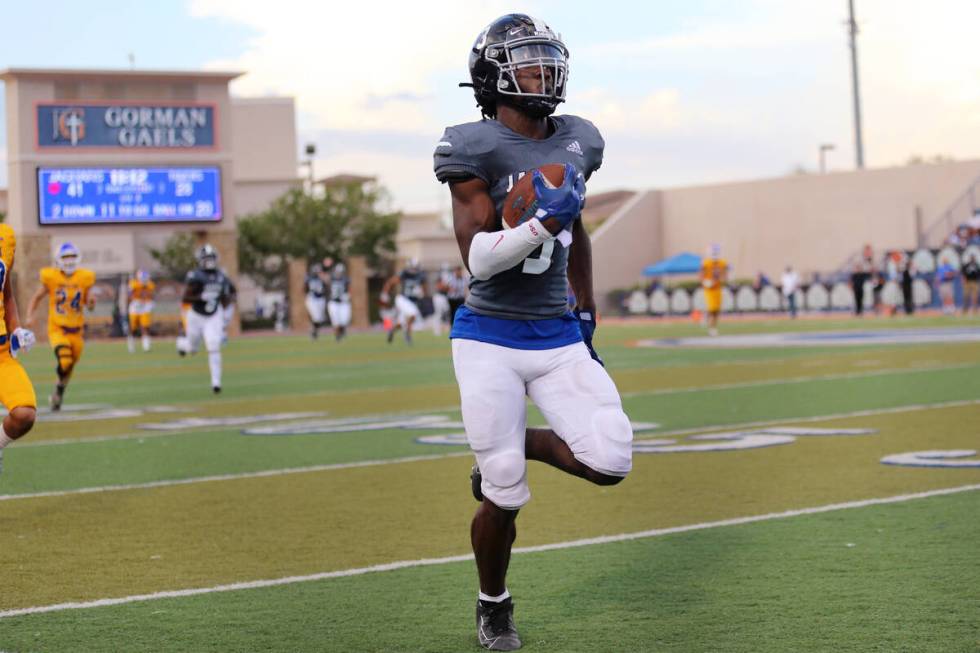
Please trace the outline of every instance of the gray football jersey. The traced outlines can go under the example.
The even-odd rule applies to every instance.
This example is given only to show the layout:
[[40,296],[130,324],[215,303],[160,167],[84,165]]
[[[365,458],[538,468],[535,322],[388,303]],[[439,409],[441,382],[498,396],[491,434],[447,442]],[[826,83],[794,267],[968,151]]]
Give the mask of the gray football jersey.
[[[502,217],[504,199],[517,180],[529,171],[549,163],[571,164],[588,179],[602,164],[604,141],[592,123],[575,115],[552,116],[554,131],[547,139],[537,140],[519,135],[495,120],[488,119],[447,128],[435,149],[434,168],[437,179],[445,183],[477,177],[486,182],[496,209],[496,229],[503,229]],[[471,279],[466,305],[477,314],[514,319],[544,319],[557,317],[567,313],[567,274],[568,248],[555,238],[536,249],[521,263],[486,280]]]

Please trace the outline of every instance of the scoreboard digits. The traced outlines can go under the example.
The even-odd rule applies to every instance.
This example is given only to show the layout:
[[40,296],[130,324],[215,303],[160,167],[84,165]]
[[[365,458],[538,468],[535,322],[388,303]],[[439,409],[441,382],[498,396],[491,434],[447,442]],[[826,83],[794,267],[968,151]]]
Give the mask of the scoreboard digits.
[[38,168],[38,196],[39,220],[41,225],[75,224],[99,224],[125,222],[168,222],[185,221],[216,222],[221,220],[221,194],[220,169],[216,167],[190,168]]

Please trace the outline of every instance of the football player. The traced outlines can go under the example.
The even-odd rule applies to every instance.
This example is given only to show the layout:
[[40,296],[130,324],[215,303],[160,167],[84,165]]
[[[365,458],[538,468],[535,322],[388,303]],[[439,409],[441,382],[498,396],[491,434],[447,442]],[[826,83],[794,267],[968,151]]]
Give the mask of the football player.
[[49,401],[52,412],[60,410],[67,385],[84,349],[84,309],[94,310],[95,298],[89,293],[97,278],[93,271],[79,267],[81,258],[79,250],[69,241],[60,246],[55,259],[56,267],[45,267],[40,270],[40,287],[29,302],[27,324],[33,329],[36,321],[35,311],[46,294],[49,298],[48,317],[48,335],[57,363],[56,372],[58,381]]
[[155,284],[151,279],[148,271],[140,269],[129,283],[128,299],[129,303],[128,313],[129,317],[129,333],[127,339],[128,350],[132,354],[135,350],[135,337],[138,331],[141,337],[143,352],[149,352],[151,347],[150,332],[151,318],[154,305]]
[[701,274],[701,283],[703,290],[710,336],[718,336],[717,326],[722,304],[722,290],[728,278],[728,264],[721,256],[721,250],[720,245],[714,244],[709,248],[708,255],[702,263]]
[[441,333],[443,323],[448,319],[450,312],[450,305],[448,297],[448,293],[450,289],[452,274],[450,270],[449,264],[445,262],[441,264],[440,269],[436,278],[435,291],[432,297],[433,307],[432,323],[434,335],[438,337]]
[[405,339],[408,344],[412,344],[412,331],[414,323],[421,318],[420,304],[425,294],[425,275],[420,266],[418,259],[412,258],[400,273],[389,278],[383,286],[380,297],[383,304],[389,304],[395,289],[399,289],[394,298],[395,317],[391,327],[387,334],[387,342],[391,343],[397,330],[401,328],[405,329]]
[[221,347],[225,332],[228,309],[234,297],[233,286],[227,276],[218,266],[218,253],[210,244],[204,244],[196,254],[197,268],[188,272],[186,279],[182,302],[189,305],[186,318],[186,337],[182,340],[177,340],[180,354],[194,353],[199,349],[202,339],[208,354],[208,359],[212,389],[215,394],[221,393],[222,362],[221,357]]
[[[538,460],[599,485],[616,485],[630,472],[632,463],[632,427],[622,408],[619,393],[591,344],[595,321],[590,239],[580,219],[586,180],[602,163],[604,141],[592,123],[573,115],[552,115],[565,97],[568,74],[566,46],[548,25],[525,14],[506,14],[479,34],[469,56],[471,83],[483,119],[447,128],[433,152],[436,178],[450,187],[456,236],[461,255],[472,276],[466,304],[458,309],[450,335],[467,439],[477,459],[471,476],[473,494],[480,502],[470,529],[480,586],[476,609],[477,638],[482,646],[495,651],[521,648],[506,578],[518,511],[529,501],[526,461]],[[512,229],[502,224],[503,202],[513,184],[524,174],[531,174],[538,207],[536,216]],[[565,164],[564,184],[551,189],[536,169],[548,163]],[[526,429],[526,396],[531,398],[551,428]],[[572,313],[566,303],[566,283],[573,286],[578,305]]]
[[346,267],[342,262],[334,265],[330,278],[330,299],[328,304],[329,318],[334,330],[335,338],[338,343],[346,334],[346,329],[350,322],[351,318],[350,287],[350,280],[346,272]]
[[305,296],[305,305],[312,324],[311,337],[314,341],[318,338],[318,330],[325,323],[326,315],[326,284],[323,278],[324,272],[320,263],[314,263],[310,268],[304,284]]
[[17,305],[9,279],[13,268],[16,245],[15,232],[8,225],[0,223],[0,290],[2,297],[0,304],[0,401],[7,410],[7,414],[0,423],[0,472],[2,472],[3,448],[30,432],[36,417],[36,399],[33,387],[24,369],[16,357],[31,348],[35,341],[33,332],[20,326]]

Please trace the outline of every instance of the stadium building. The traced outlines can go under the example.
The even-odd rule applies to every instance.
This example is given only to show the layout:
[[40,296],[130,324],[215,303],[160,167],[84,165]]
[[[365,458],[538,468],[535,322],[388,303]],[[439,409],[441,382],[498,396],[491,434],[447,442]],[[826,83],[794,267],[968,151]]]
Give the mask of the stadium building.
[[[120,284],[138,268],[158,268],[148,250],[161,247],[174,232],[192,232],[199,242],[210,242],[218,249],[223,267],[237,279],[237,218],[263,209],[298,180],[295,111],[292,97],[232,98],[228,84],[241,73],[227,72],[7,69],[0,76],[5,84],[8,188],[0,197],[0,206],[18,237],[15,291],[19,305],[25,307],[37,284],[38,269],[51,264],[53,252],[65,241],[72,241],[82,252],[84,266],[94,269],[99,277],[99,303],[90,325],[96,330],[109,324]],[[176,319],[179,283],[161,285],[156,312]]]

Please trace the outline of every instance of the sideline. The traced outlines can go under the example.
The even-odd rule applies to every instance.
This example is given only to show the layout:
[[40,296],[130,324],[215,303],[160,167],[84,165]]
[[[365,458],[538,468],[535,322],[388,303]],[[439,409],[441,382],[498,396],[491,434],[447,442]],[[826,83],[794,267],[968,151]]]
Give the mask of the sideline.
[[[0,611],[0,619],[75,609],[85,609],[172,598],[180,598],[222,592],[255,589],[404,569],[448,564],[472,560],[472,554],[400,561],[378,565],[305,575],[243,582],[208,587],[166,591],[81,602],[72,602]],[[514,554],[534,553],[651,538],[667,535],[761,522],[863,507],[901,503],[926,498],[980,490],[980,483],[962,486],[894,496],[853,501],[779,512],[628,533],[516,548]]]

